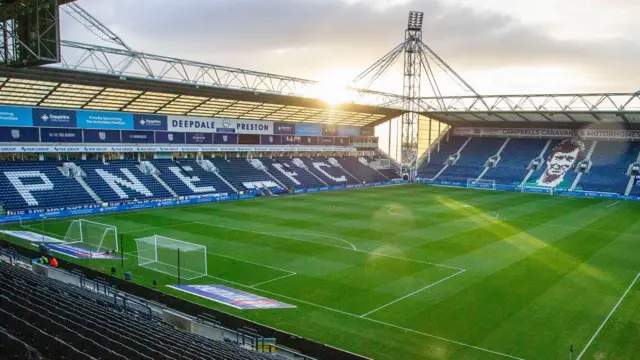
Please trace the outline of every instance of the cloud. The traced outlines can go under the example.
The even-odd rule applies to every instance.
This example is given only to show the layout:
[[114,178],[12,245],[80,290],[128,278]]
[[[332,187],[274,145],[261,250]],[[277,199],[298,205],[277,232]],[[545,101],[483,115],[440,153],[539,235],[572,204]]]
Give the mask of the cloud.
[[[446,0],[189,0],[188,4],[166,0],[112,0],[108,2],[93,0],[81,0],[80,4],[129,42],[134,48],[159,54],[300,77],[313,77],[330,67],[355,69],[364,69],[403,40],[408,10],[425,11],[424,40],[451,65],[463,74],[513,67],[523,68],[540,67],[566,68],[570,74],[580,74],[585,78],[575,82],[576,91],[634,91],[640,86],[629,73],[639,73],[636,59],[640,56],[640,45],[635,37],[611,35],[604,39],[595,37],[565,39],[554,35],[548,23],[530,24],[512,13],[475,8],[468,3]],[[69,24],[62,35],[80,34],[79,28],[65,19],[64,25]],[[594,82],[592,88],[586,89],[584,79]],[[518,84],[524,93],[530,89],[524,84]],[[572,18],[565,21],[579,23],[581,18]],[[481,90],[484,84],[475,84]]]

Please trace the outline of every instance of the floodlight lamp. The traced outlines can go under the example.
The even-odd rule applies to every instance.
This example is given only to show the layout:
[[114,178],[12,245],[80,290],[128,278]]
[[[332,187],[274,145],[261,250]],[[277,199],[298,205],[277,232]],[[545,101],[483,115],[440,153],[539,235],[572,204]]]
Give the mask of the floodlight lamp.
[[408,28],[407,29],[411,31],[421,31],[422,29],[424,12],[411,11],[409,14],[408,24]]

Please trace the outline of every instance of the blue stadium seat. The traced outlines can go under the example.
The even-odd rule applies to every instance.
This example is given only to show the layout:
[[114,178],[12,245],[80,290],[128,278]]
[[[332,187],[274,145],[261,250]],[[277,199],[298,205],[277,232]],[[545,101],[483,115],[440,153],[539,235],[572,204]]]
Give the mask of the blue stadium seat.
[[469,179],[476,179],[485,169],[485,164],[489,158],[497,153],[500,148],[504,143],[506,139],[502,138],[473,138],[462,151],[456,164],[450,166],[440,175],[439,180],[447,180],[452,181],[465,182]]
[[546,139],[520,139],[512,138],[500,155],[501,159],[497,166],[489,169],[482,179],[487,180],[494,180],[496,184],[515,185],[519,185],[523,180],[529,171],[526,169],[532,160],[539,156],[548,140]]
[[84,205],[95,204],[95,200],[91,196],[80,184],[76,179],[65,177],[59,168],[63,163],[55,162],[37,161],[39,162],[0,162],[0,202],[6,210],[46,209],[61,208],[76,205]]
[[430,161],[426,161],[423,163],[418,171],[418,176],[422,178],[426,178],[430,179],[436,176],[441,171],[444,166],[444,164],[449,157],[457,152],[463,144],[467,141],[468,137],[451,137],[449,141],[445,141],[440,144],[440,146],[435,148],[431,155]]
[[99,161],[84,161],[75,163],[82,168],[87,175],[85,181],[103,201],[111,202],[112,201],[135,200],[158,198],[169,198],[173,195],[159,182],[151,175],[145,174],[138,168],[138,162],[130,160],[116,160],[106,164]]
[[230,194],[235,192],[215,174],[205,170],[194,160],[183,159],[174,161],[169,159],[167,160],[155,160],[151,162],[160,172],[159,177],[175,192],[181,196],[203,195],[207,194],[224,193]]
[[592,167],[588,173],[583,174],[578,185],[583,190],[618,193],[623,195],[626,190],[630,178],[626,174],[630,165],[636,161],[640,148],[640,143],[621,141],[599,141],[591,157],[592,163]]
[[219,171],[219,173],[237,189],[240,191],[245,191],[249,189],[243,183],[262,182],[272,182],[275,180],[265,172],[257,169],[245,158],[235,158],[231,159],[213,158],[214,159],[209,159]]

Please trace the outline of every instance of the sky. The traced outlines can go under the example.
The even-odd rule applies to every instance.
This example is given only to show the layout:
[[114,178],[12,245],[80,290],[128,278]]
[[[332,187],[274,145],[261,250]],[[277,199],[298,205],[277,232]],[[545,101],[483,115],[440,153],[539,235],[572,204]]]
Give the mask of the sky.
[[[596,92],[634,92],[640,90],[640,23],[640,2],[636,0],[181,0],[78,0],[79,4],[120,36],[135,50],[187,59],[348,85],[352,79],[404,40],[408,11],[424,11],[423,41],[451,66],[480,94],[571,93]],[[371,89],[402,93],[402,61],[401,57],[388,73],[372,85]],[[99,40],[67,16],[62,16],[62,39],[101,44]],[[436,76],[445,96],[464,93],[444,72],[437,72]],[[422,96],[433,95],[424,89]],[[366,83],[355,83],[361,88]],[[423,89],[430,88],[423,82]]]

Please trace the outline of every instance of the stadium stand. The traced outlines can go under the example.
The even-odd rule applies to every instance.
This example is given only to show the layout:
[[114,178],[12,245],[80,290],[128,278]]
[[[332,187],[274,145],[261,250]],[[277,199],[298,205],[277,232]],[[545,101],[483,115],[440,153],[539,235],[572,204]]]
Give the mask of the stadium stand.
[[430,161],[425,161],[420,168],[418,172],[419,177],[432,179],[435,178],[445,165],[445,162],[453,155],[467,142],[468,138],[464,137],[451,137],[449,140],[442,143],[432,151]]
[[360,181],[353,176],[349,174],[339,167],[339,163],[333,158],[299,158],[306,166],[309,171],[328,185],[342,185],[360,183]]
[[262,170],[257,169],[250,161],[244,158],[234,158],[230,159],[214,158],[210,160],[218,170],[220,174],[236,188],[240,191],[245,191],[257,186],[253,183],[273,183],[274,179],[269,174]]
[[485,168],[485,164],[491,156],[495,155],[503,144],[505,143],[505,139],[501,138],[472,138],[460,153],[460,156],[456,162],[445,169],[440,176],[441,179],[447,179],[453,181],[465,182],[469,179],[475,179],[480,176]]
[[63,207],[71,204],[79,205],[96,203],[91,196],[80,184],[76,179],[64,176],[60,168],[62,164],[58,162],[5,162],[0,164],[0,196],[0,202],[6,210],[19,209],[46,209]]
[[116,201],[155,198],[171,197],[172,195],[163,185],[150,174],[144,174],[138,167],[138,162],[130,160],[118,160],[105,164],[100,161],[86,161],[78,162],[78,164],[87,175],[85,181],[103,201]]
[[336,158],[339,162],[349,173],[353,175],[357,178],[365,182],[386,181],[390,179],[378,171],[377,171],[367,165],[363,164],[359,158],[355,157],[346,157],[342,158]]
[[488,180],[493,180],[498,184],[503,184],[508,185],[515,184],[519,185],[525,177],[529,171],[527,168],[532,160],[538,157],[548,141],[541,139],[511,139],[500,155],[500,160],[495,167],[490,168],[482,178]]
[[[599,141],[591,158],[592,164],[590,170],[581,177],[579,185],[582,189],[592,191],[612,192],[622,194],[624,194],[629,182],[629,176],[627,173],[631,164],[635,162],[640,151],[640,143],[633,142],[613,141]],[[631,191],[638,191],[635,188]]]
[[2,359],[9,355],[16,359],[201,359],[259,360],[276,359],[273,355],[259,353],[242,348],[236,344],[214,340],[184,331],[162,321],[159,315],[130,308],[123,309],[110,297],[42,276],[0,260],[0,317],[1,321],[0,336],[3,344],[11,344],[10,348],[2,353]]
[[55,161],[11,162],[0,163],[0,185],[5,191],[0,192],[0,205],[5,210],[55,209],[76,206],[93,205],[104,202],[114,203],[182,196],[186,197],[219,194],[232,194],[253,189],[269,189],[272,193],[294,188],[310,188],[386,181],[399,177],[394,169],[374,169],[367,164],[372,159],[354,157],[282,158],[264,158],[207,159],[198,161],[191,159],[158,159],[149,161],[117,160],[106,163],[94,160],[88,160],[64,163]]
[[259,160],[265,165],[271,174],[286,186],[291,188],[298,187],[320,187],[327,186],[326,182],[324,182],[319,178],[310,172],[309,172],[307,167],[302,161],[289,158],[260,158]]
[[159,172],[158,175],[176,194],[183,196],[200,195],[218,193],[233,193],[234,191],[221,179],[212,171],[207,171],[199,164],[193,160],[186,160],[174,161],[169,159],[167,160],[154,160],[152,163]]

